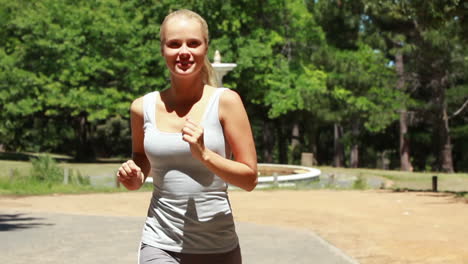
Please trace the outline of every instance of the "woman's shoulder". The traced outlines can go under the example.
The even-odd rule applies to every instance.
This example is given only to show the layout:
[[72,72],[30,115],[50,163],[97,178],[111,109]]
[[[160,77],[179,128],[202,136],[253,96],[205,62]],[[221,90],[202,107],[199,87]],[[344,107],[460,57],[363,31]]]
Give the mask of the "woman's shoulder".
[[155,93],[157,93],[157,91],[153,92],[151,92],[137,98],[131,103],[130,111],[135,114],[142,115],[143,115],[144,109],[144,100],[147,100],[150,96],[154,96]]
[[219,89],[223,89],[219,99],[220,101],[220,106],[223,107],[232,107],[240,104],[241,105],[242,105],[242,101],[240,95],[235,91],[228,88],[217,88]]
[[244,107],[242,100],[240,96],[236,91],[229,89],[225,89],[221,94],[219,100],[219,115],[220,119],[222,122],[227,118],[231,118],[235,115],[241,112],[245,112]]
[[131,103],[130,110],[131,114],[135,114],[139,116],[143,116],[143,102],[144,96],[140,96],[142,97],[137,98]]

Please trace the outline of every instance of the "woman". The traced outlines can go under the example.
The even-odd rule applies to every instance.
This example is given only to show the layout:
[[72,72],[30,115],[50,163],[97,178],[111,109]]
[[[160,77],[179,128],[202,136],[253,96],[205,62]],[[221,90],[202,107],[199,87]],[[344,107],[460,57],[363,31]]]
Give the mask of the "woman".
[[[241,256],[227,192],[227,182],[249,191],[253,190],[257,183],[257,164],[255,148],[248,118],[241,100],[237,93],[225,88],[216,88],[213,71],[207,58],[208,44],[208,28],[204,19],[194,12],[187,10],[179,10],[168,15],[161,26],[161,51],[171,75],[171,86],[162,92],[153,92],[135,100],[131,106],[132,150],[132,159],[122,164],[118,172],[119,181],[129,190],[135,190],[141,187],[150,173],[153,177],[154,189],[143,233],[139,259],[140,263],[241,263]],[[232,153],[235,160],[230,160]]]

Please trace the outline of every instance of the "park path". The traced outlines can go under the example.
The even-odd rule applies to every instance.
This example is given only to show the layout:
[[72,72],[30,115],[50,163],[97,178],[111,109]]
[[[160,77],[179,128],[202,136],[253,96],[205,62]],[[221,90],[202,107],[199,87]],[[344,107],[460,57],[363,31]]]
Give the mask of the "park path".
[[[347,255],[364,264],[377,263],[431,263],[468,264],[468,204],[448,194],[440,193],[376,191],[342,191],[324,190],[302,191],[284,190],[264,191],[256,190],[249,193],[241,191],[230,191],[230,197],[241,242],[245,263],[335,263],[331,262],[320,262],[321,257],[315,252],[325,252],[324,256],[340,256],[339,261],[351,262]],[[146,214],[150,192],[124,192],[122,193],[74,195],[55,195],[36,197],[0,197],[0,224],[5,227],[22,221],[8,220],[8,214],[20,213],[27,223],[32,223],[31,228],[17,228],[0,232],[0,252],[11,252],[15,256],[15,246],[8,241],[22,240],[32,250],[36,248],[26,242],[38,232],[55,242],[54,246],[46,248],[48,240],[34,240],[41,248],[36,251],[44,256],[59,244],[66,245],[68,239],[74,237],[73,232],[77,230],[78,242],[83,244],[72,248],[90,250],[96,245],[92,239],[86,239],[85,234],[96,234],[101,230],[97,244],[107,258],[117,252],[129,255],[129,261],[134,257],[135,243],[140,233],[142,217]],[[119,231],[123,240],[117,240],[110,232]],[[61,235],[53,236],[54,231],[66,226]],[[111,247],[125,244],[125,249]],[[43,219],[31,221],[27,218]],[[102,227],[96,229],[91,226]]]
[[[113,194],[102,196],[98,195],[93,198],[105,198],[109,203],[102,210],[100,214],[95,214],[96,203],[102,205],[103,199],[88,201],[89,195],[67,196],[53,196],[18,198],[0,198],[0,263],[23,264],[35,263],[40,264],[60,264],[65,263],[78,264],[111,263],[115,264],[136,263],[138,245],[144,218],[143,216],[120,216],[117,210],[110,209],[118,203],[119,199],[133,194]],[[303,264],[318,263],[348,264],[357,263],[339,250],[313,233],[295,228],[275,227],[247,222],[236,222],[237,231],[240,239],[244,264],[261,264],[288,263]],[[128,206],[129,198],[123,202],[123,207]],[[109,197],[115,197],[114,203],[108,201]],[[86,211],[87,206],[93,210]]]

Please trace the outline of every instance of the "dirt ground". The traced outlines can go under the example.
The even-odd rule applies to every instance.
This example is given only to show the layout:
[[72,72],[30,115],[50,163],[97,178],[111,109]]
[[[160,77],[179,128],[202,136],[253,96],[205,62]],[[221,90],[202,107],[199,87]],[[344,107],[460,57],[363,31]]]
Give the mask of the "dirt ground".
[[[302,191],[277,190],[273,191],[256,191],[250,193],[239,191],[231,191],[230,195],[236,221],[252,222],[259,224],[305,229],[314,232],[363,264],[376,263],[468,263],[468,203],[456,199],[452,196],[445,194],[410,192],[370,191],[332,191],[328,190]],[[0,209],[17,209],[27,211],[38,211],[77,214],[125,216],[145,216],[151,192],[135,192],[128,193],[15,197],[0,196]]]

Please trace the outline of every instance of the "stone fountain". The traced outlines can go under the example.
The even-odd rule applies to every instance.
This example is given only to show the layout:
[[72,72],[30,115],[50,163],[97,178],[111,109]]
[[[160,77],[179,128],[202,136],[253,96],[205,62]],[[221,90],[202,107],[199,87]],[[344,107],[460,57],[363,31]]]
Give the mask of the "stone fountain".
[[219,51],[217,50],[216,49],[214,57],[214,61],[212,64],[212,66],[216,74],[218,84],[221,88],[223,85],[222,81],[224,76],[230,71],[234,69],[237,65],[238,64],[232,63],[222,63],[221,60],[222,59]]

